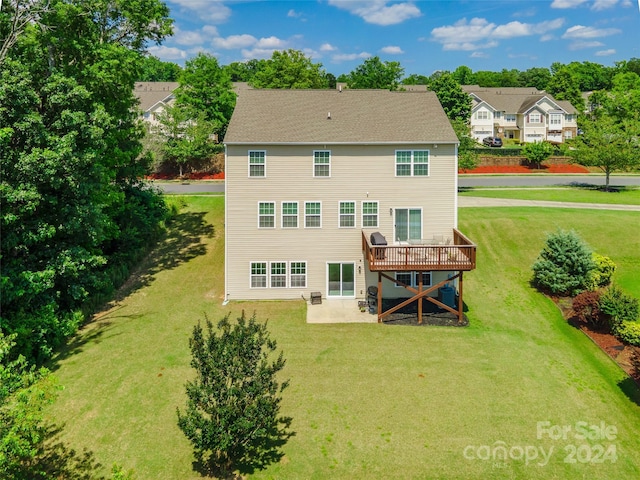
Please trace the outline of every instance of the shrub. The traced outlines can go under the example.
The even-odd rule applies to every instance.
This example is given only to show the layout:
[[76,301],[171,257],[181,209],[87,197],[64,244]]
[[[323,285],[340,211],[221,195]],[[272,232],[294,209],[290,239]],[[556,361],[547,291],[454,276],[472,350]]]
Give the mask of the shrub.
[[576,315],[581,321],[585,321],[594,325],[600,325],[602,322],[599,305],[600,295],[600,291],[584,291],[576,296],[573,300],[573,309]]
[[574,295],[588,288],[591,271],[596,267],[592,258],[592,252],[588,245],[573,231],[559,230],[555,233],[549,234],[545,245],[538,258],[532,267],[534,273],[533,282],[538,288],[557,295]]
[[636,346],[640,346],[640,322],[636,321],[623,321],[616,325],[615,335],[622,341],[628,344]]
[[618,325],[623,322],[628,322],[635,321],[638,317],[640,313],[640,306],[637,299],[627,294],[617,285],[615,283],[601,295],[599,305],[601,311],[609,316],[612,330],[616,334]]
[[595,289],[599,287],[604,287],[610,284],[617,265],[609,257],[601,255],[593,251],[592,256],[592,260],[594,261],[595,267],[590,273],[589,284],[589,289]]

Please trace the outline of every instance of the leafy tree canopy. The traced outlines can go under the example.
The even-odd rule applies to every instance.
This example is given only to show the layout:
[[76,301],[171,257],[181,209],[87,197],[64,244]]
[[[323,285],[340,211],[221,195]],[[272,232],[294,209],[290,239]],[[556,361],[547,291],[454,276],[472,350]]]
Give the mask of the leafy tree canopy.
[[218,322],[217,329],[207,319],[205,331],[199,324],[194,327],[190,343],[192,358],[191,364],[196,370],[195,379],[186,383],[187,406],[185,411],[177,410],[179,427],[193,444],[196,457],[201,464],[206,465],[209,473],[221,473],[225,478],[238,468],[243,474],[262,468],[282,457],[280,448],[292,434],[289,430],[292,418],[280,416],[281,393],[288,385],[288,381],[280,383],[275,377],[286,365],[282,352],[275,357],[276,342],[270,338],[266,325],[258,322],[255,315],[247,319],[244,313],[234,323],[226,316]]
[[164,62],[151,55],[144,57],[141,68],[141,72],[136,81],[151,82],[177,82],[181,71],[182,70],[180,66],[171,62]]
[[255,88],[292,89],[321,89],[328,88],[329,82],[326,72],[322,68],[322,64],[315,64],[311,62],[311,59],[298,50],[289,49],[285,51],[274,51],[271,58],[264,63],[259,70],[257,70],[250,81],[250,84]]
[[388,61],[382,62],[378,56],[374,56],[367,59],[359,66],[346,76],[346,81],[349,88],[358,89],[380,89],[397,90],[400,84],[400,79],[404,76],[404,71],[399,62]]
[[462,119],[460,120],[468,121],[471,115],[472,103],[471,97],[466,93],[455,79],[452,74],[444,73],[429,83],[429,89],[435,92],[448,118],[451,120]]

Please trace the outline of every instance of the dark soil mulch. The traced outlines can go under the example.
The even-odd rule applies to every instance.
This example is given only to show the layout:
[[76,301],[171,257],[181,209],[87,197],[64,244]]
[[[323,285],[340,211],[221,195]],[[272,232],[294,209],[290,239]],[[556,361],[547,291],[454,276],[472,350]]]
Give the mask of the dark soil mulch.
[[[457,316],[449,312],[426,300],[423,300],[423,315],[422,324],[418,324],[417,306],[417,302],[408,305],[384,318],[383,323],[389,325],[433,326],[445,326],[462,327],[470,325],[468,319],[463,313],[463,318],[460,323]],[[400,303],[406,299],[383,299],[383,312]]]

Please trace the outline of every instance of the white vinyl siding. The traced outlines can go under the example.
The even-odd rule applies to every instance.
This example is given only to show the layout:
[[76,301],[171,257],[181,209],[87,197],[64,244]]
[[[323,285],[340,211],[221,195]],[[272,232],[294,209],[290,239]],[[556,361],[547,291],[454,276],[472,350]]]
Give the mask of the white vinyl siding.
[[377,201],[362,201],[362,228],[377,228],[379,224],[378,216],[379,214],[379,205]]
[[313,177],[330,177],[331,173],[331,151],[314,151],[314,166]]
[[248,156],[249,166],[249,177],[266,177],[266,151],[249,151]]
[[356,226],[355,221],[355,201],[340,201],[339,204],[339,227],[344,228],[353,228]]
[[322,214],[321,202],[305,202],[305,228],[321,228],[322,224],[321,222]]
[[259,202],[258,209],[258,228],[275,228],[275,202]]
[[298,202],[282,202],[281,209],[281,228],[298,228]]
[[409,151],[396,151],[396,176],[429,176],[429,150],[411,150]]

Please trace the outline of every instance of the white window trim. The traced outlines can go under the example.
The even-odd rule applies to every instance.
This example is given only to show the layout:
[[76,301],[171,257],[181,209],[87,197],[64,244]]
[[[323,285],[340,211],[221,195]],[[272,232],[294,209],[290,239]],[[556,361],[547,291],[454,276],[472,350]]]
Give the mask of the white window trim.
[[[394,277],[397,279],[398,274],[409,274],[411,277],[411,281],[409,285],[411,287],[418,287],[417,276],[417,272],[409,271],[407,272],[395,272]],[[431,287],[433,284],[433,275],[431,271],[423,272],[423,278],[428,275],[429,282],[424,282],[422,287]],[[395,288],[405,288],[401,285],[395,283]]]
[[[272,201],[259,201],[257,206],[258,214],[258,220],[257,227],[260,229],[275,229],[276,227],[276,214],[277,216],[276,202]],[[272,204],[273,206],[274,211],[273,216],[273,227],[265,227],[260,225],[260,218],[263,216],[270,216],[265,214],[264,215],[260,213],[260,205],[262,204]]]
[[[268,269],[268,276],[267,283],[269,288],[278,289],[285,289],[289,287],[289,266],[288,262],[284,261],[273,261],[269,262]],[[280,274],[274,275],[272,271],[272,266],[275,264],[284,264],[284,274]],[[272,283],[274,276],[284,276],[284,286],[274,286]]]
[[[331,150],[314,150],[313,153],[313,165],[312,176],[315,178],[331,178],[331,169],[332,157]],[[328,175],[324,176],[317,176],[316,173],[316,168],[315,170],[316,164],[315,162],[316,158],[316,153],[320,153],[321,152],[323,153],[326,152],[329,154],[329,164],[328,162],[329,171]],[[323,165],[325,164],[320,164]]]
[[[543,123],[543,116],[541,112],[536,112],[530,112],[527,116],[527,120],[529,124],[539,124]],[[533,115],[538,115],[538,121],[535,121],[531,120],[531,116]]]
[[[249,150],[247,155],[248,177],[249,178],[266,178],[267,176],[267,154],[266,150]],[[263,176],[259,176],[251,175],[251,153],[263,153],[264,155],[264,174]]]
[[[430,149],[397,149],[394,154],[394,171],[395,177],[399,178],[416,177],[421,178],[430,177],[431,166]],[[410,166],[410,175],[398,175],[398,169],[397,156],[398,152],[411,152],[411,160],[409,164],[401,164]],[[417,163],[414,161],[415,157],[415,152],[427,152],[427,160],[426,164],[427,168],[427,175],[414,175],[414,169],[415,165],[424,165],[424,163]]]
[[[299,228],[300,223],[299,221],[300,213],[299,206],[299,202],[297,201],[282,201],[281,204],[281,228],[284,229],[292,229]],[[285,216],[284,209],[284,205],[285,203],[290,204],[295,204],[296,206],[296,227],[284,226],[284,220]],[[286,216],[292,216],[294,215],[286,214]]]
[[[361,222],[362,228],[379,228],[380,222],[380,208],[379,201],[375,200],[367,200],[361,202]],[[365,226],[364,217],[365,219],[364,204],[366,203],[373,203],[377,205],[376,212],[376,226]],[[372,214],[365,214],[369,216],[372,216]]]
[[[288,275],[287,279],[289,287],[293,289],[300,288],[307,288],[308,284],[308,266],[307,261],[297,260],[293,260],[289,262],[287,271]],[[291,279],[294,275],[291,270],[294,263],[299,263],[304,264],[305,272],[304,274],[295,274],[295,275],[304,277],[304,286],[295,285],[297,286],[292,285]]]
[[[304,204],[304,228],[317,229],[322,228],[322,202],[320,201],[305,201]],[[319,226],[308,226],[307,223],[307,211],[306,209],[308,204],[316,204],[316,203],[320,205],[320,213],[318,214],[319,218],[320,221]]]
[[[348,229],[353,228],[357,228],[357,202],[349,200],[338,201],[338,228],[343,228]],[[341,221],[342,215],[340,209],[342,203],[352,203],[354,208],[353,209],[353,214],[344,214],[345,216],[349,215],[353,215],[353,220],[354,226],[342,226]]]
[[[264,289],[268,288],[269,284],[269,262],[263,261],[249,261],[249,289]],[[260,277],[263,275],[254,275],[251,267],[255,264],[264,264],[266,269],[265,278],[265,286],[263,287],[254,286],[252,281],[254,277]]]

